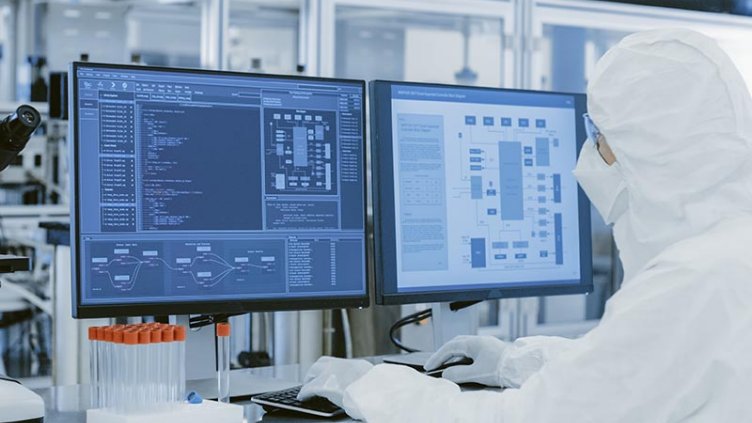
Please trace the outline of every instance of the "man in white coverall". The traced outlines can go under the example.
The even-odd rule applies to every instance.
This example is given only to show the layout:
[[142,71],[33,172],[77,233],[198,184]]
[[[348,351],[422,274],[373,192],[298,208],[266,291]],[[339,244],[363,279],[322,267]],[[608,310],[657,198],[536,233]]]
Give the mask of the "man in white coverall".
[[[343,407],[350,416],[372,422],[629,422],[752,422],[752,165],[752,100],[743,79],[726,54],[709,38],[688,30],[659,30],[629,35],[599,61],[588,87],[588,110],[596,129],[583,148],[574,174],[597,209],[611,223],[625,272],[624,286],[610,299],[600,324],[582,338],[527,337],[510,344],[490,337],[461,337],[449,342],[434,355],[426,367],[435,367],[454,354],[472,357],[475,363],[446,370],[443,379],[430,378],[406,367],[324,357],[311,368],[300,397],[322,395]],[[457,383],[470,381],[511,388],[500,392],[461,392]]]

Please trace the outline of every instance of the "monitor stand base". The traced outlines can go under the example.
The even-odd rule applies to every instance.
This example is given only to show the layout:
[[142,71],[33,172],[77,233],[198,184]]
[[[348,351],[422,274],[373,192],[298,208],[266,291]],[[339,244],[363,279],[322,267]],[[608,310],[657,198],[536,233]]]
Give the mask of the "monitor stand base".
[[[448,341],[457,336],[464,335],[476,335],[478,330],[478,308],[473,306],[474,303],[463,303],[458,307],[457,303],[434,303],[432,306],[433,351],[437,350]],[[423,365],[432,354],[432,352],[416,352],[412,353],[391,355],[383,358],[385,363],[404,365],[415,369],[419,371],[423,371]]]
[[479,315],[478,314],[478,308],[474,306],[468,306],[454,311],[451,303],[434,303],[432,306],[432,320],[434,349],[437,350],[447,342],[457,336],[464,335],[476,335],[478,330]]

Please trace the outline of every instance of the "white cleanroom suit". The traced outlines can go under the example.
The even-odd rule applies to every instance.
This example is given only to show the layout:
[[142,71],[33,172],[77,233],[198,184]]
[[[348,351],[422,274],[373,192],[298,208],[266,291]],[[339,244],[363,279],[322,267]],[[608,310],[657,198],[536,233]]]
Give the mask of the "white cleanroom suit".
[[[752,199],[752,103],[748,89],[729,58],[712,39],[688,30],[655,30],[627,36],[598,62],[588,87],[588,113],[613,150],[623,182],[613,183],[621,192],[608,204],[593,203],[614,222],[614,235],[625,270],[624,286],[608,301],[605,314],[597,327],[576,341],[553,337],[523,338],[508,345],[477,337],[460,339],[448,348],[457,351],[485,351],[474,376],[470,368],[453,378],[460,381],[481,378],[484,383],[514,387],[500,392],[463,392],[451,381],[429,378],[402,366],[379,365],[362,369],[356,380],[343,390],[342,404],[349,415],[372,422],[444,422],[455,421],[515,423],[544,422],[752,422]],[[337,371],[311,375],[312,381],[337,380]],[[343,360],[341,369],[351,367]]]

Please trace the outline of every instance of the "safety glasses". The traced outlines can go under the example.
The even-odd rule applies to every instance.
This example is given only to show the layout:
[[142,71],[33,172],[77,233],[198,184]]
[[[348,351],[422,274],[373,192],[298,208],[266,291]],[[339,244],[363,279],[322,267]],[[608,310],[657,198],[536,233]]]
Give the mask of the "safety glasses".
[[590,117],[588,113],[584,113],[583,116],[584,123],[587,136],[593,143],[604,162],[610,165],[610,162],[604,157],[602,152],[600,143],[602,140],[605,142],[604,136],[595,124]]
[[592,120],[588,113],[584,113],[583,116],[584,123],[587,136],[593,143],[597,145],[600,137],[602,134],[598,128]]

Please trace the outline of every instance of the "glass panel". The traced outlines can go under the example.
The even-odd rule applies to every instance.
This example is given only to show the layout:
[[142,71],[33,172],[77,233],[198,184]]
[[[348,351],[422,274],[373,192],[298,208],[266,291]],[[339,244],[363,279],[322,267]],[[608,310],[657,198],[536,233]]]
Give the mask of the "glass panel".
[[0,1],[0,101],[8,101],[12,100],[12,86],[13,82],[11,73],[13,69],[10,63],[9,53],[12,46],[12,34],[8,33],[11,27],[12,10],[6,1]]
[[285,74],[293,74],[298,72],[298,50],[300,13],[297,2],[266,2],[233,0],[230,6],[230,18],[228,39],[228,65],[230,70]]
[[131,61],[154,66],[201,67],[200,51],[201,47],[201,8],[194,4],[152,4],[140,3],[130,9],[127,15],[127,47],[128,55]]
[[[379,79],[487,86],[504,86],[504,23],[501,19],[430,13],[419,13],[377,8],[341,6],[336,7],[335,76],[368,80]],[[488,301],[479,305],[480,326],[498,326],[498,301]]]
[[490,86],[501,86],[503,82],[503,56],[504,42],[503,21],[498,19],[427,13],[423,14],[385,9],[341,6],[336,9],[336,56],[335,67],[337,76],[351,78],[403,80]]
[[[536,89],[570,92],[585,92],[588,78],[597,60],[611,47],[629,33],[625,32],[557,25],[543,25],[543,37],[535,54],[534,60],[539,71],[533,84]],[[581,295],[541,298],[538,319],[538,324],[551,323],[565,323],[600,318],[603,312],[605,301],[613,294],[612,280],[620,281],[620,270],[612,258],[615,254],[611,229],[603,221],[597,210],[591,208],[592,220],[593,264],[594,292],[590,295]]]
[[66,70],[69,62],[80,58],[81,54],[87,54],[90,61],[120,63],[133,61],[151,65],[199,67],[200,63],[200,8],[194,5],[178,4],[167,5],[140,3],[131,6],[124,4],[68,4],[51,2],[46,5],[44,46],[50,70],[59,71]]
[[[534,58],[538,68],[537,80],[533,81],[537,88],[547,90],[577,92],[585,92],[588,79],[598,59],[630,32],[548,24],[543,26],[543,37]],[[589,296],[552,297],[542,298],[539,311],[539,323],[559,323],[598,318],[602,315],[605,302],[620,284],[622,275],[610,228],[604,223],[597,211],[593,207],[592,212],[594,281],[595,291]],[[748,86],[752,86],[752,51],[748,47],[748,40],[752,31],[745,29],[726,26],[684,24],[680,21],[672,22],[667,20],[665,26],[690,27],[717,39],[736,64],[747,81]]]

